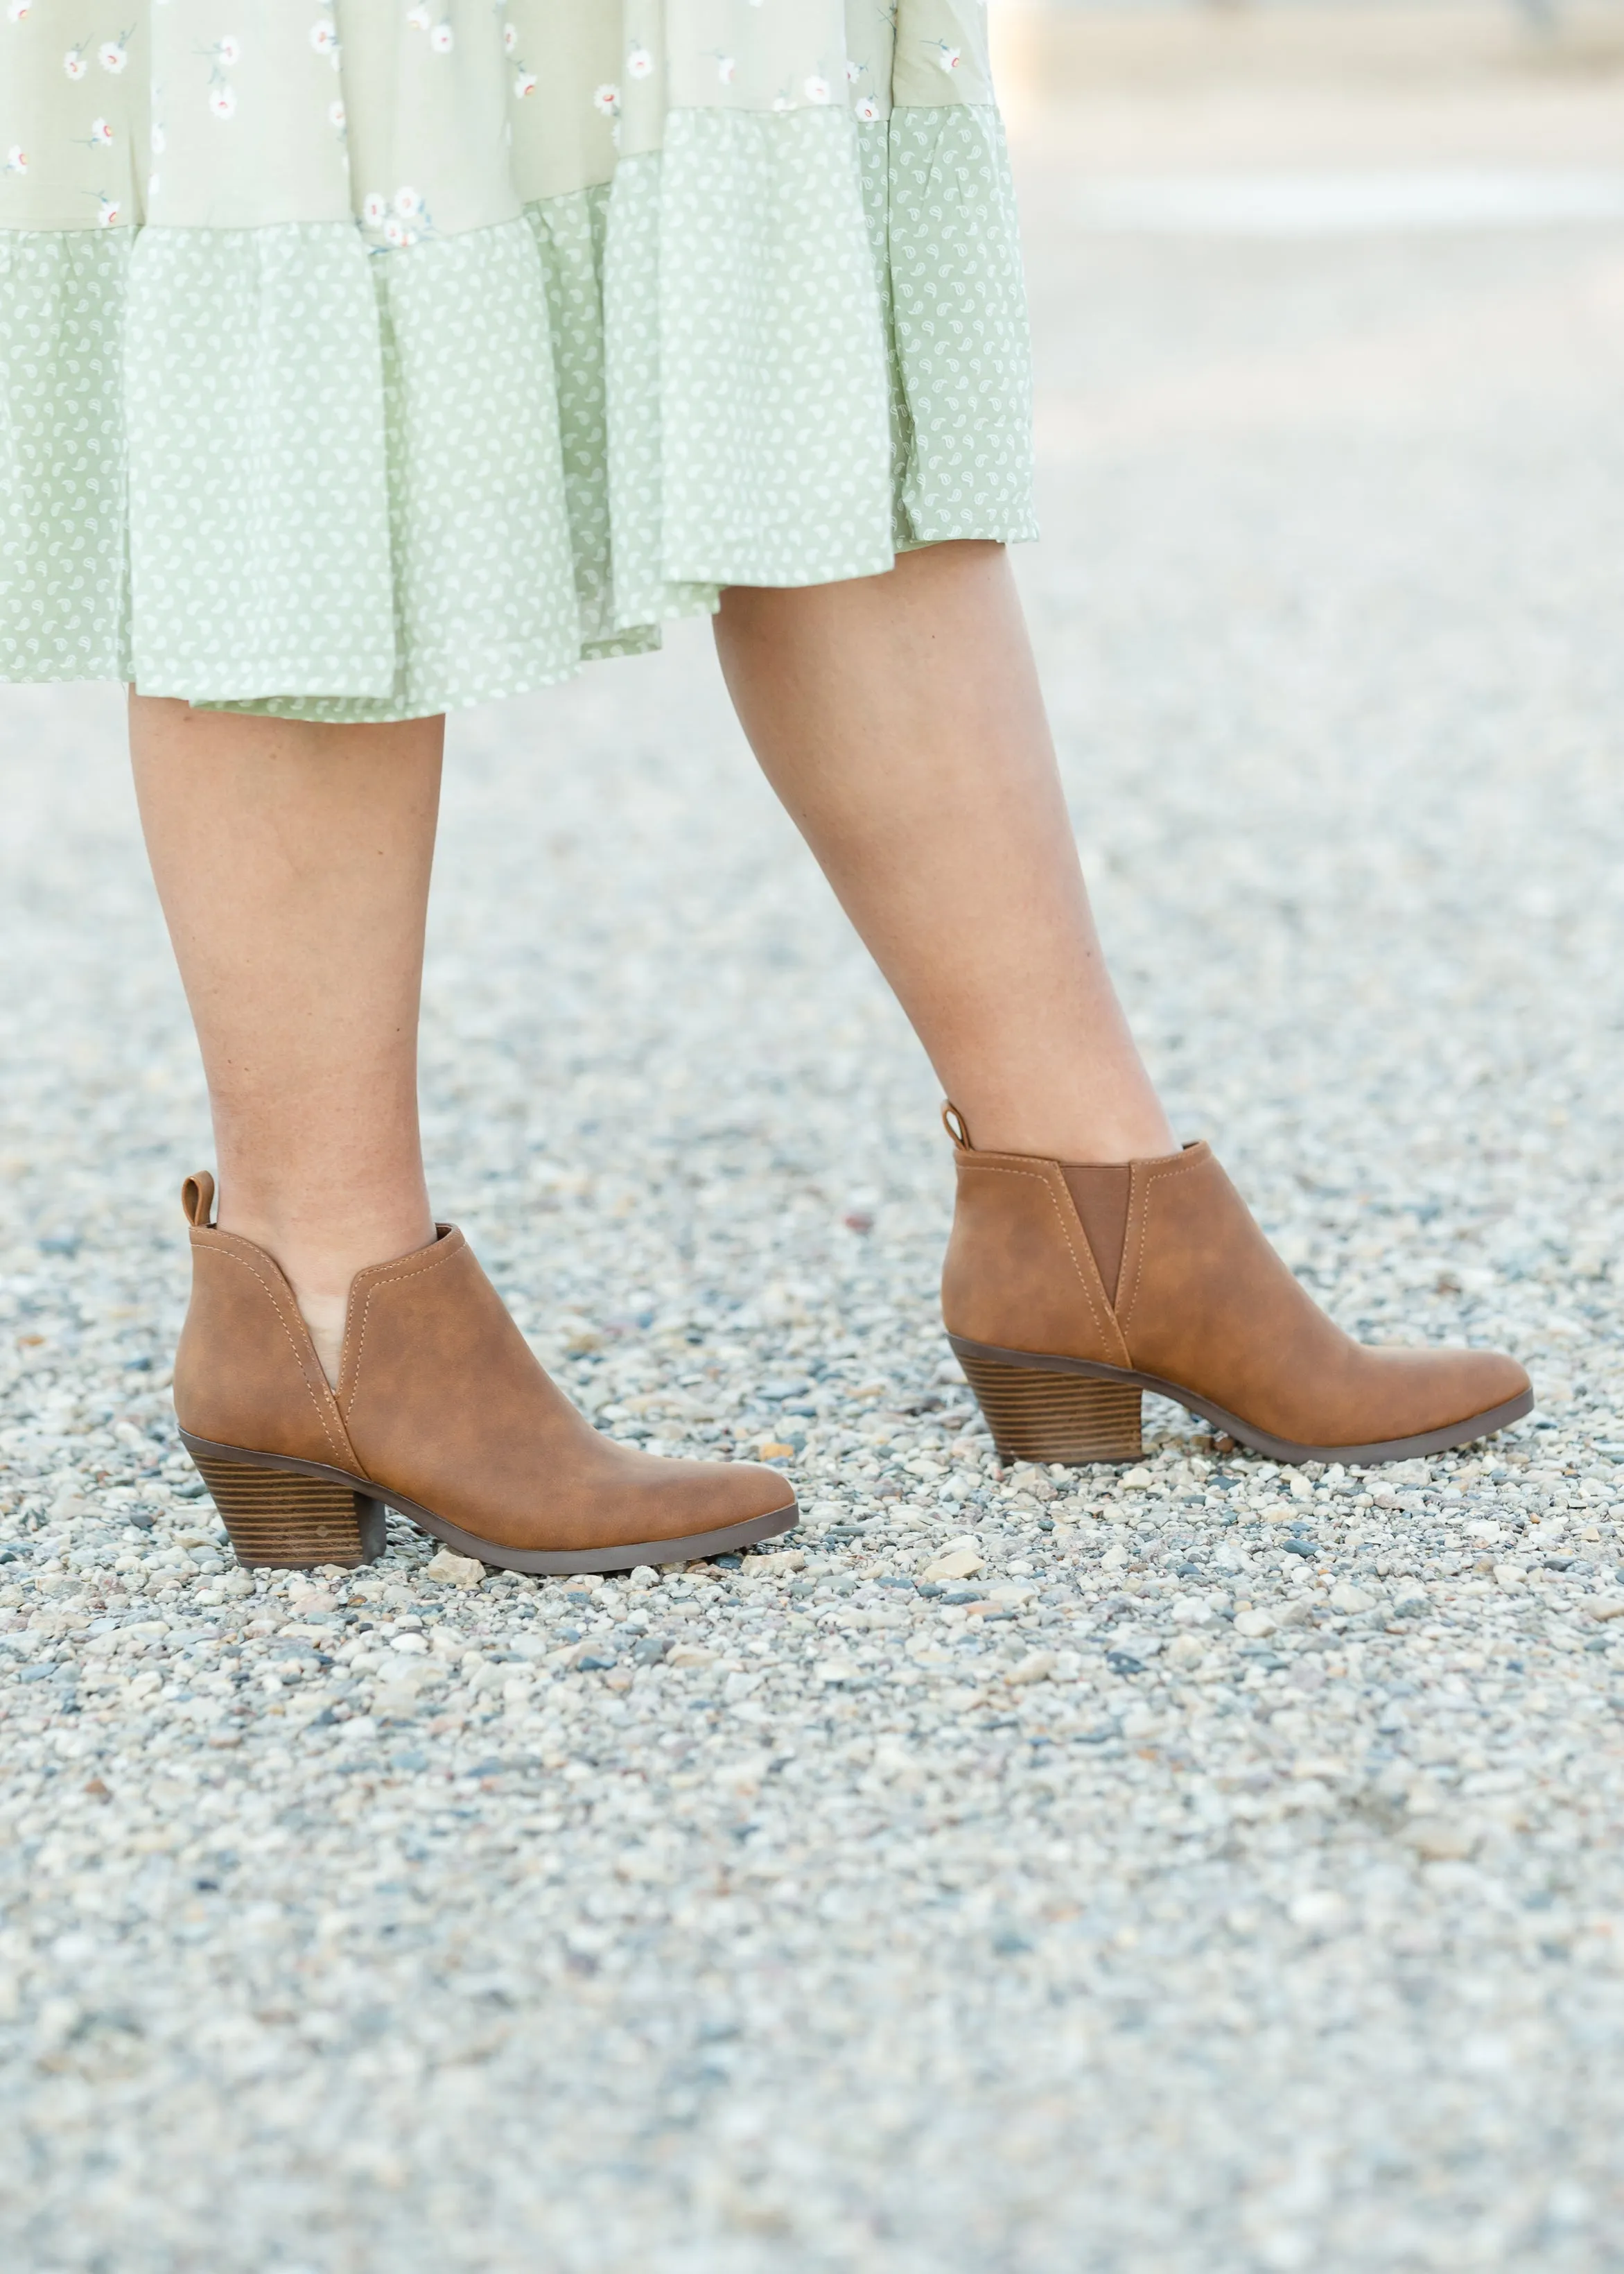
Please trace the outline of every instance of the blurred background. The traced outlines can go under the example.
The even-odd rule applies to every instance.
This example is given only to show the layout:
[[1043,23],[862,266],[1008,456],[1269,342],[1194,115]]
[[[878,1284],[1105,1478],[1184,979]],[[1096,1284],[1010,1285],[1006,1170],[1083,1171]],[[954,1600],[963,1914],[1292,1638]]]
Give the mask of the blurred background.
[[[1050,463],[1150,441],[1207,420],[1252,430],[1380,411],[1424,419],[1440,401],[1527,386],[1526,353],[1545,363],[1575,321],[1609,322],[1616,305],[1574,306],[1563,284],[1593,270],[1598,232],[1624,221],[1624,7],[1615,0],[991,0],[1000,90],[1019,165],[1038,297],[1041,445]],[[1132,269],[1155,279],[1178,305],[1161,311],[1151,282],[1137,327],[1105,289]],[[1055,260],[1070,261],[1078,290],[1057,307],[1044,286]]]
[[1000,94],[1011,124],[1027,136],[1043,121],[1052,150],[1069,141],[1074,165],[1089,178],[1169,168],[1530,166],[1620,166],[1618,75],[1624,60],[1624,9],[1614,0],[989,0]]

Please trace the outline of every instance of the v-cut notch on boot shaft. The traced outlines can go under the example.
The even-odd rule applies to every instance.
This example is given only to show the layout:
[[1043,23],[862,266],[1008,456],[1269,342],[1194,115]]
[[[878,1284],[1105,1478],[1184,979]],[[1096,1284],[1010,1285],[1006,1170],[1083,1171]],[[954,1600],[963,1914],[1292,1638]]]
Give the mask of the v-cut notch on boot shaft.
[[1115,1304],[1117,1298],[1132,1202],[1132,1163],[1057,1164],[1080,1219],[1109,1302]]

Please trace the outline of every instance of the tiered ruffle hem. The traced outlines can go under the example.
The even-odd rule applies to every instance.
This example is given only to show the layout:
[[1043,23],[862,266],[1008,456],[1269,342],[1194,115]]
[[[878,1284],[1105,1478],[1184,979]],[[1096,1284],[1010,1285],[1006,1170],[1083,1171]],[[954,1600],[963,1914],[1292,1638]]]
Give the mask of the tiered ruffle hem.
[[[168,0],[150,39],[195,15],[187,53],[209,56],[193,119],[149,56],[122,138],[199,152],[193,180],[76,184],[60,165],[31,202],[32,149],[89,79],[96,128],[144,62],[125,30],[107,34],[126,58],[102,79],[95,63],[14,127],[0,79],[0,679],[122,677],[147,693],[328,720],[417,716],[521,691],[571,673],[583,658],[638,651],[730,584],[801,585],[881,572],[902,548],[953,538],[1032,535],[1028,341],[1007,156],[978,51],[935,34],[981,18],[979,0],[563,0],[590,10],[553,60],[593,117],[538,148],[524,85],[559,0],[415,9],[408,61],[433,96],[432,62],[462,56],[494,26],[501,114],[477,112],[487,78],[465,77],[449,129],[399,124],[357,179],[346,12],[374,43],[378,0]],[[252,123],[252,34],[221,24],[293,6],[327,74],[327,114],[344,160],[344,203],[333,213],[276,167],[275,109],[240,162],[230,128]],[[442,195],[407,171],[494,120],[505,139],[504,187],[448,183]],[[708,67],[728,100],[672,100]],[[74,195],[98,200],[95,221],[73,226]]]

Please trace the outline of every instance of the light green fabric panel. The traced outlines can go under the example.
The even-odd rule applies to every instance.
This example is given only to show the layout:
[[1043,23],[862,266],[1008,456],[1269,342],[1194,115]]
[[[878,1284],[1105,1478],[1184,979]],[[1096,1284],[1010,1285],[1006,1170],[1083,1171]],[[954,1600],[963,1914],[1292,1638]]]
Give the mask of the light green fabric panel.
[[388,694],[395,660],[377,324],[367,257],[350,226],[313,223],[249,230],[143,230],[132,260],[126,370],[134,670],[141,691],[202,702],[273,695],[295,687],[309,696]]
[[297,675],[282,680],[282,694],[252,707],[280,714],[350,721],[414,716],[528,690],[570,673],[581,659],[583,641],[560,442],[545,278],[530,222],[523,219],[373,261],[382,359],[381,396],[373,393],[387,458],[387,538],[375,542],[377,565],[394,573],[395,666],[392,681],[374,699],[307,700]]
[[570,673],[583,658],[657,645],[662,620],[711,606],[726,584],[801,585],[883,571],[900,547],[953,538],[1016,538],[1032,534],[1030,384],[1013,199],[997,115],[984,105],[906,106],[864,124],[846,105],[809,102],[777,115],[717,107],[667,115],[665,148],[621,157],[613,183],[536,201],[516,219],[380,252],[344,221],[241,228],[0,233],[0,677],[134,674],[147,692],[334,721],[417,715],[529,689]]
[[612,636],[615,629],[610,537],[602,272],[608,193],[597,188],[558,196],[527,209],[546,290],[566,507],[571,541],[582,640],[590,644]]
[[891,100],[897,104],[936,108],[952,102],[987,106],[993,99],[989,48],[987,0],[853,0],[853,5],[887,15],[895,28],[889,77]]
[[1034,538],[1029,330],[1013,193],[1001,120],[990,107],[897,108],[886,128],[859,129],[869,141],[865,173],[871,215],[880,204],[878,139],[885,138],[886,260],[899,445],[896,493],[899,515],[916,544],[994,535],[1011,542]]
[[876,297],[851,114],[835,107],[794,110],[777,117],[716,110],[675,111],[667,121],[659,217],[660,391],[664,572],[675,582],[791,586],[883,571],[892,561],[885,347]]
[[657,152],[622,156],[617,168],[608,212],[604,299],[606,346],[607,486],[613,533],[613,598],[618,623],[656,620],[663,612],[661,442],[659,427],[658,227],[662,161]]
[[127,591],[123,333],[132,231],[0,233],[0,680],[50,680],[122,676],[127,669]]
[[402,247],[515,219],[524,205],[610,179],[618,158],[660,148],[668,114],[701,106],[772,117],[803,109],[851,108],[868,120],[899,104],[989,103],[985,0],[4,0],[0,8],[0,229],[119,226],[252,227],[356,218],[373,247]]
[[564,482],[546,282],[530,226],[522,220],[421,248],[420,257],[377,262],[384,312],[399,629],[403,660],[400,691],[410,711],[433,706],[451,693],[463,703],[542,683],[575,667],[582,637]]
[[[654,587],[641,609],[617,609],[617,552],[612,537],[611,485],[614,461],[609,440],[609,357],[607,352],[605,271],[610,206],[608,189],[597,187],[539,201],[527,209],[545,280],[552,337],[552,375],[556,391],[565,493],[580,621],[580,655],[590,660],[647,651],[658,645],[661,620],[688,611],[685,598]],[[647,558],[658,565],[658,522]],[[657,435],[650,452],[658,459]]]
[[714,610],[719,590],[714,584],[671,584],[665,568],[660,316],[660,234],[664,163],[658,152],[646,152],[620,159],[609,205],[604,285],[608,469],[615,620],[622,628]]
[[887,401],[891,480],[891,540],[894,551],[905,550],[913,544],[912,526],[902,502],[902,483],[912,457],[913,423],[896,351],[893,286],[891,260],[891,116],[888,112],[856,127],[862,200],[887,363]]
[[146,26],[147,0],[141,0],[132,30],[128,0],[85,0],[71,11],[42,0],[5,0],[0,10],[0,230],[38,230],[134,228],[144,220],[140,199],[151,144],[148,95],[150,61]]

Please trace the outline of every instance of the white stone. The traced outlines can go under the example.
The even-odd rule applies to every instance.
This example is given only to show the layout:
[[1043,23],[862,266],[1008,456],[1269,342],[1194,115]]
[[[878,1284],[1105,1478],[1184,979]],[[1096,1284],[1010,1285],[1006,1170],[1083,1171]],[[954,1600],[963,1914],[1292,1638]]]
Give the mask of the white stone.
[[1374,1595],[1346,1581],[1340,1581],[1331,1589],[1329,1599],[1330,1608],[1338,1615],[1351,1615],[1365,1612],[1374,1608],[1377,1599]]
[[1191,1595],[1176,1597],[1171,1607],[1171,1616],[1176,1623],[1184,1628],[1209,1624],[1214,1621],[1214,1612],[1212,1604],[1206,1599]]
[[1498,1586],[1505,1592],[1513,1593],[1526,1588],[1527,1574],[1517,1566],[1508,1563],[1497,1563],[1493,1570],[1493,1577]]
[[702,1645],[683,1644],[678,1645],[670,1652],[664,1661],[665,1666],[678,1668],[707,1667],[716,1662],[717,1653]]
[[1479,1843],[1480,1834],[1477,1827],[1463,1819],[1443,1815],[1426,1814],[1413,1818],[1402,1827],[1400,1837],[1425,1861],[1462,1861],[1473,1856]]
[[395,1652],[409,1654],[419,1654],[426,1653],[429,1645],[422,1633],[406,1632],[394,1635],[389,1638],[389,1647]]
[[441,1548],[424,1568],[424,1577],[440,1583],[464,1589],[477,1587],[485,1577],[485,1567],[479,1560],[462,1556],[447,1548]]
[[925,1570],[921,1576],[928,1582],[944,1582],[969,1577],[982,1569],[982,1557],[974,1547],[959,1547],[938,1555]]
[[1308,1931],[1323,1932],[1340,1925],[1348,1918],[1350,1907],[1346,1897],[1335,1889],[1321,1887],[1304,1891],[1290,1900],[1289,1914],[1294,1924]]
[[1233,1623],[1235,1634],[1245,1639],[1260,1639],[1276,1631],[1277,1622],[1270,1611],[1259,1608],[1253,1608],[1237,1612]]
[[1039,1651],[1029,1654],[1007,1673],[1004,1678],[1009,1686],[1019,1687],[1027,1686],[1050,1679],[1056,1670],[1056,1661],[1055,1653],[1048,1651]]
[[614,1867],[616,1876],[623,1881],[642,1885],[657,1885],[665,1882],[672,1876],[672,1862],[661,1850],[647,1847],[639,1847],[625,1850],[616,1858]]

